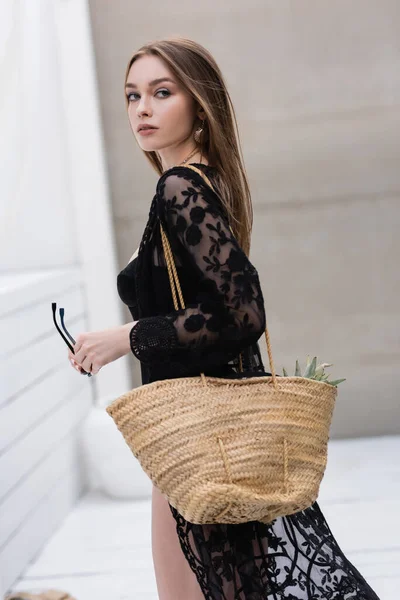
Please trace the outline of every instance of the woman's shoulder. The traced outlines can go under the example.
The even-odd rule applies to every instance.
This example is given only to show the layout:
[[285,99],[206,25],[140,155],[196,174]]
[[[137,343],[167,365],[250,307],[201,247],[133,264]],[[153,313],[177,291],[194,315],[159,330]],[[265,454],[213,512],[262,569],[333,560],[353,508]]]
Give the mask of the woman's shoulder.
[[175,181],[182,180],[197,182],[204,184],[206,183],[203,174],[211,180],[218,172],[216,167],[202,163],[190,163],[196,170],[193,169],[186,165],[177,165],[170,168],[163,172],[163,173],[159,178],[157,184],[157,192],[167,183],[170,184]]
[[228,218],[225,206],[219,191],[217,174],[218,176],[218,172],[216,168],[202,163],[190,163],[197,168],[196,170],[184,165],[174,166],[163,173],[158,182],[155,196],[156,200],[158,214],[165,216],[166,212],[179,212],[185,209],[190,210],[196,206],[201,207],[216,217],[221,217]]
[[212,205],[220,205],[221,203],[215,183],[218,171],[215,167],[199,163],[190,163],[196,168],[193,169],[185,165],[174,166],[164,172],[158,180],[156,191],[156,195],[158,199],[158,203],[162,205],[170,200],[174,198],[189,198],[189,196],[195,196],[200,193],[204,200]]

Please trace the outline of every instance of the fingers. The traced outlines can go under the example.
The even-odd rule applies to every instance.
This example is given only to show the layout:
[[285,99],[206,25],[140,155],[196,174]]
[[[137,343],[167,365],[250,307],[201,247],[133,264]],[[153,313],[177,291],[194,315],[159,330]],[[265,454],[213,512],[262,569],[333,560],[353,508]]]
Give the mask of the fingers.
[[78,364],[83,365],[83,363],[86,358],[86,353],[83,348],[83,344],[82,333],[77,336],[76,342],[73,346],[73,353],[69,352],[72,354],[73,361],[74,359]]
[[79,351],[75,351],[76,345],[74,348],[75,353],[73,359],[76,364],[80,365],[82,369],[89,373],[92,372],[93,362],[93,358],[90,354],[86,354],[88,350],[85,350],[82,346]]
[[70,361],[72,365],[77,371],[81,373],[82,371],[82,369],[79,364],[75,362],[74,359],[70,358]]
[[90,350],[88,353],[88,348],[84,347],[85,338],[84,338],[83,334],[79,334],[73,347],[73,352],[69,351],[68,355],[72,365],[75,369],[81,373],[85,372],[94,375],[98,373],[102,365],[98,365],[93,362],[94,357],[92,356]]
[[82,373],[86,370],[86,373],[90,373],[94,375],[98,374],[101,368],[101,366],[99,366],[92,364],[88,368],[80,365],[72,358],[70,358],[71,365],[79,372]]
[[80,372],[83,370],[87,372],[91,372],[91,362],[90,357],[86,355],[86,351],[82,348],[82,344],[77,342],[74,346],[74,353],[70,352],[69,354],[71,362],[73,365],[78,365]]
[[74,345],[74,351],[75,355],[78,353],[81,348],[83,344],[82,334],[79,334],[76,339],[76,341]]

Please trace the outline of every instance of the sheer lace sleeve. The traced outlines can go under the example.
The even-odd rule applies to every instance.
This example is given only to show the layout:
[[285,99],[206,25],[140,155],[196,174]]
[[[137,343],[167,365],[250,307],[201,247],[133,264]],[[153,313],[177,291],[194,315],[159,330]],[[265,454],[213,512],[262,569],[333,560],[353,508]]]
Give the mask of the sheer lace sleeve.
[[257,271],[239,246],[231,231],[221,202],[215,192],[205,183],[200,175],[185,167],[175,167],[160,178],[157,188],[159,216],[174,252],[186,253],[191,267],[198,273],[201,289],[194,303],[186,303],[186,307],[163,316],[147,317],[139,320],[131,331],[131,350],[141,362],[163,361],[178,361],[200,370],[229,362],[245,347],[258,340],[265,330],[264,302]]

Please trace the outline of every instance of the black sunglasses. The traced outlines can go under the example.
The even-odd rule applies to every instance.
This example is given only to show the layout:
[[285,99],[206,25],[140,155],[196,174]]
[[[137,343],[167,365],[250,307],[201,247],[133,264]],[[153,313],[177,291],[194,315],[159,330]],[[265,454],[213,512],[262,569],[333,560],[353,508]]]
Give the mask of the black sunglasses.
[[[54,301],[52,304],[53,320],[56,327],[61,336],[73,354],[75,354],[74,349],[72,345],[76,343],[74,339],[68,331],[65,326],[64,321],[64,308],[59,308],[60,319],[62,327],[67,336],[72,343],[70,343],[61,330],[56,320],[56,311],[57,305]],[[92,377],[92,374],[82,370],[81,373],[83,375],[87,375],[88,377]]]

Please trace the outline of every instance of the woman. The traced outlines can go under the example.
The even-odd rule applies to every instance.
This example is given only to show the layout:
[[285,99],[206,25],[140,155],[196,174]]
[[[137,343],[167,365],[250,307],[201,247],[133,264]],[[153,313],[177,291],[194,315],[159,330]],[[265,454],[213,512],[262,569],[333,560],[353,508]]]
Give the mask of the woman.
[[[172,38],[144,45],[129,61],[126,73],[125,90],[129,121],[136,140],[159,177],[140,247],[117,277],[118,292],[131,311],[134,321],[114,330],[81,334],[77,340],[75,356],[69,353],[77,368],[96,373],[104,365],[131,351],[140,361],[143,384],[161,379],[197,375],[201,372],[228,377],[240,376],[240,367],[249,375],[265,373],[258,342],[265,329],[264,302],[257,271],[248,259],[252,218],[250,192],[240,156],[234,111],[222,75],[212,56],[199,44],[183,38]],[[343,555],[316,502],[308,509],[265,525],[257,521],[238,525],[200,525],[187,522],[153,485],[152,506],[152,545],[155,573],[160,600],[217,600],[338,599],[377,600],[377,596],[352,564]],[[174,310],[160,234],[160,220],[171,244],[187,309]],[[210,188],[199,173],[187,168],[191,164],[206,174],[217,193]]]

